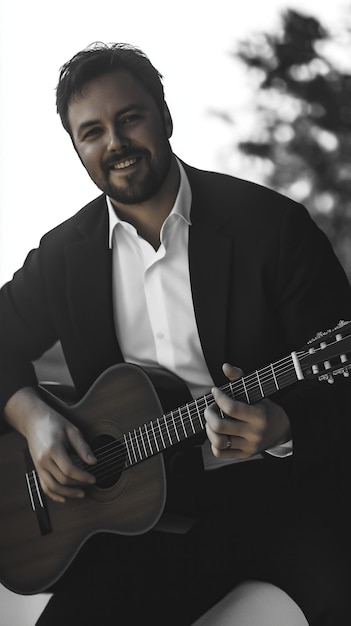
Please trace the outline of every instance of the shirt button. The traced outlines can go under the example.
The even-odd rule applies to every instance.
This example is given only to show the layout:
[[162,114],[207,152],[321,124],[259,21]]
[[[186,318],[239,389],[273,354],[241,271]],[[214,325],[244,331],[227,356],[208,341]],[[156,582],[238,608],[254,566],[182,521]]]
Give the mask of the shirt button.
[[160,340],[162,340],[164,338],[164,334],[162,332],[158,332],[157,334],[156,332],[156,338]]

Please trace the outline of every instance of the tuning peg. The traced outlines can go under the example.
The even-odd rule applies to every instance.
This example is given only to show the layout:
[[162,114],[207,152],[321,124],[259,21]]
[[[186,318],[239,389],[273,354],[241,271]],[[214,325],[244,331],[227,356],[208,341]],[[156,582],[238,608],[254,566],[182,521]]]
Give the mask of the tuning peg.
[[328,374],[327,378],[327,382],[331,384],[335,383],[334,382],[334,377],[330,374]]
[[[319,374],[319,368],[317,364],[313,364],[312,366],[312,370],[313,374]],[[309,348],[309,354],[313,354],[317,351],[313,348]]]

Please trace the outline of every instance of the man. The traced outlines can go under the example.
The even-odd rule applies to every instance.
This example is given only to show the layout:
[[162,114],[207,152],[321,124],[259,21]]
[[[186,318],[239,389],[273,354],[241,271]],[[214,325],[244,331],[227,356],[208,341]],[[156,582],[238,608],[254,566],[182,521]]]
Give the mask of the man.
[[[45,494],[63,505],[68,498],[81,498],[96,478],[71,460],[72,449],[92,469],[97,460],[82,432],[40,398],[32,362],[59,340],[78,395],[84,395],[97,377],[110,366],[125,361],[144,366],[161,366],[183,379],[194,399],[241,374],[237,364],[246,374],[281,359],[320,332],[351,316],[351,294],[348,282],[326,239],[302,207],[267,189],[230,177],[196,170],[181,162],[171,151],[172,119],[164,98],[160,75],[140,51],[124,45],[97,45],[80,52],[62,68],[57,91],[57,109],[84,168],[104,194],[44,237],[11,282],[3,287],[0,297],[1,403],[6,421],[25,436]],[[335,462],[345,415],[333,411],[338,386],[346,386],[343,380],[335,387],[305,380],[253,404],[229,398],[217,388],[213,390],[215,403],[206,409],[206,431],[213,451],[195,436],[193,445],[179,447],[167,460],[168,496],[164,521],[140,537],[99,535],[87,542],[60,583],[38,624],[115,624],[119,623],[190,624],[243,580],[254,579],[270,582],[288,593],[304,611],[311,625],[337,624],[348,595],[342,562],[342,548],[326,513],[334,506]],[[253,459],[239,464],[220,461]]]

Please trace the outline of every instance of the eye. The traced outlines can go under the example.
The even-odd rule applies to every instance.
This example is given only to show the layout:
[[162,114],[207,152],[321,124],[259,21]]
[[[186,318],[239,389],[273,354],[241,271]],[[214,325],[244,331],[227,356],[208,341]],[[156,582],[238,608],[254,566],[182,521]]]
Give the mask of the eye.
[[83,136],[83,140],[95,137],[96,136],[102,132],[102,129],[99,127],[92,127],[88,131],[87,130]]
[[130,124],[139,120],[142,117],[138,114],[132,114],[128,115],[124,118],[123,119],[122,123],[125,124]]

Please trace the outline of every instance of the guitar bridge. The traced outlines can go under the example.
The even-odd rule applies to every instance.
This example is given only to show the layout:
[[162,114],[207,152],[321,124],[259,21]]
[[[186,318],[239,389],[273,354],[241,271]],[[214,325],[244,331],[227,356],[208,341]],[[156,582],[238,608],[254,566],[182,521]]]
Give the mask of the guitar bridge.
[[24,448],[25,465],[27,470],[25,475],[31,508],[36,515],[41,535],[45,535],[52,532],[52,528],[46,503],[46,499],[41,487],[34,465],[33,461],[29,452],[28,448]]

